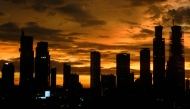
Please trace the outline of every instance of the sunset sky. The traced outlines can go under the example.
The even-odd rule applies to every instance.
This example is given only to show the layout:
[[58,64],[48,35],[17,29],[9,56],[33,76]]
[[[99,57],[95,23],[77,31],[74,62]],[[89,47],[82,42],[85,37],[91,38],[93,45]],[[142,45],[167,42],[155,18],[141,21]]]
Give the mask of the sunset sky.
[[[185,62],[186,76],[190,75],[190,60],[188,52],[190,52],[190,0],[0,0],[0,65],[2,66],[4,62],[9,61],[13,62],[15,66],[16,72],[19,72],[19,44],[21,33],[21,29],[25,30],[25,35],[34,37],[34,51],[38,41],[49,41],[49,50],[51,57],[51,66],[57,66],[58,73],[62,73],[62,66],[63,62],[70,62],[72,66],[72,72],[75,73],[84,75],[89,74],[90,56],[90,51],[93,49],[101,52],[101,74],[115,74],[115,62],[116,54],[122,52],[131,53],[131,69],[137,76],[139,73],[139,54],[141,48],[145,47],[149,47],[152,55],[152,43],[154,36],[154,27],[160,24],[160,25],[164,26],[163,37],[166,38],[166,56],[169,54],[167,45],[172,24],[172,17],[174,14],[175,24],[182,26],[184,33],[185,57]],[[152,71],[152,64],[151,69]]]

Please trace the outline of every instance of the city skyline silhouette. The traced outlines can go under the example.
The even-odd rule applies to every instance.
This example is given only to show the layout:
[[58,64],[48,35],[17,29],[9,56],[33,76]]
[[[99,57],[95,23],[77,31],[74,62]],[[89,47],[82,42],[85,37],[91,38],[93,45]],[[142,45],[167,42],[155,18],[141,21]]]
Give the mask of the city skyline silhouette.
[[[188,42],[189,36],[189,31],[188,13],[189,7],[187,6],[188,2],[172,3],[169,1],[154,1],[150,3],[146,1],[137,3],[137,1],[124,1],[118,2],[113,0],[108,2],[102,1],[98,2],[94,1],[88,2],[83,1],[75,2],[70,2],[52,1],[50,0],[46,2],[28,1],[24,2],[20,1],[16,2],[10,0],[6,1],[1,1],[2,9],[0,17],[1,21],[0,22],[1,33],[0,37],[1,41],[1,49],[5,50],[0,55],[1,60],[9,60],[15,62],[15,71],[19,72],[19,66],[18,62],[19,58],[19,51],[18,53],[20,32],[23,27],[25,34],[34,37],[34,49],[39,41],[49,41],[49,49],[52,63],[57,64],[54,66],[60,66],[57,70],[58,73],[62,73],[61,64],[60,62],[70,61],[75,68],[73,72],[80,74],[89,74],[89,53],[91,49],[94,49],[101,52],[102,56],[101,60],[102,73],[109,74],[110,72],[115,73],[115,57],[116,53],[123,52],[129,52],[131,55],[131,69],[135,74],[139,74],[139,51],[141,47],[147,47],[151,49],[151,56],[152,54],[152,40],[154,36],[154,26],[161,24],[164,27],[163,32],[163,37],[166,41],[166,51],[168,50],[169,32],[171,32],[170,28],[173,24],[172,19],[174,15],[176,25],[181,25],[184,32],[185,42],[185,51],[188,51],[190,47]],[[185,67],[188,73],[186,73],[189,78],[189,57],[188,52],[186,52],[185,59],[186,60]],[[47,8],[38,8],[34,6],[43,6]],[[6,9],[8,7],[15,10],[13,11]],[[51,2],[55,7],[50,6]],[[166,57],[170,55],[166,52]],[[151,62],[151,71],[153,67]],[[104,8],[100,7],[105,4]],[[130,9],[134,8],[135,12]],[[109,9],[111,13],[107,13]],[[4,61],[0,61],[3,65]],[[96,8],[92,6],[91,5],[97,6]],[[27,14],[30,12],[34,14]],[[155,10],[160,10],[159,12]],[[125,7],[130,6],[132,7]]]
[[[30,105],[33,108],[78,109],[97,108],[118,108],[122,107],[145,108],[190,108],[190,53],[189,55],[190,47],[190,15],[189,17],[190,8],[188,0],[182,0],[178,1],[172,0],[145,0],[141,1],[135,0],[122,0],[119,2],[116,0],[110,0],[106,1],[102,0],[81,1],[69,0],[71,1],[53,0],[42,1],[36,0],[0,0],[0,66],[1,70],[0,75],[0,102],[2,102],[0,108],[22,108]],[[25,101],[25,106],[21,103]]]

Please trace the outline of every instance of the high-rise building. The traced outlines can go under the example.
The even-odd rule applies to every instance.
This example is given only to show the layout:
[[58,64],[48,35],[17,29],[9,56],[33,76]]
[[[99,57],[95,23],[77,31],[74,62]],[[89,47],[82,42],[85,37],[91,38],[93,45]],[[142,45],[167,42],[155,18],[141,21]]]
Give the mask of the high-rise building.
[[148,48],[142,48],[142,50],[140,52],[140,82],[142,90],[146,92],[149,91],[151,91],[152,87],[152,73],[150,71],[150,49]]
[[48,49],[48,43],[46,42],[41,42],[43,41],[37,43],[36,51],[35,64],[35,77],[36,85],[37,89],[41,89],[43,90],[48,88],[50,83],[50,57]]
[[100,70],[101,70],[100,63],[101,63],[100,58],[101,60],[100,52],[96,51],[91,51],[90,54],[90,87],[91,89],[95,89],[99,90],[100,88],[100,73],[101,75]]
[[82,86],[79,80],[79,75],[77,74],[70,74],[70,82],[69,87],[73,90],[81,89],[82,87]]
[[63,63],[63,76],[64,76],[63,80],[63,84],[64,88],[68,88],[69,86],[70,79],[71,69],[71,65],[68,63]]
[[131,72],[130,75],[130,89],[131,91],[130,92],[134,93],[135,83],[134,81],[135,79],[134,75],[135,76],[134,72]]
[[33,80],[34,64],[34,58],[33,43],[33,37],[29,36],[25,36],[24,33],[23,29],[22,32],[22,34],[20,40],[20,49],[19,47],[20,55],[20,84],[19,82],[20,87],[27,89],[31,88],[33,84]]
[[170,36],[169,49],[169,59],[167,65],[167,70],[166,75],[168,86],[169,93],[174,95],[179,95],[185,92],[185,71],[184,62],[185,64],[184,55],[184,45],[183,32],[181,30],[181,26],[172,26],[171,29],[172,31]]
[[113,96],[114,93],[112,93],[116,87],[116,76],[112,74],[108,74],[110,75],[101,75],[101,87],[102,95],[107,96],[105,95],[112,96]]
[[11,90],[12,87],[13,89],[14,85],[14,73],[15,71],[13,63],[9,63],[7,62],[3,64],[3,68],[1,69],[2,73],[2,83],[3,89],[6,89]]
[[160,93],[165,91],[163,87],[164,87],[165,83],[164,84],[165,80],[165,40],[166,39],[162,38],[162,34],[163,26],[159,26],[161,25],[155,27],[155,38],[153,40],[153,88],[156,93]]
[[103,90],[112,89],[116,87],[116,76],[112,74],[108,74],[110,75],[101,75],[101,82],[102,88]]
[[56,88],[56,67],[54,66],[55,67],[51,67],[51,88],[54,89]]
[[124,53],[120,53],[116,55],[116,70],[117,84],[117,88],[120,89],[125,90],[123,89],[129,90],[130,86],[130,54]]
[[189,93],[189,87],[190,85],[189,84],[190,82],[187,78],[186,83],[186,92]]
[[77,74],[71,74],[71,65],[68,63],[63,63],[63,76],[64,74],[63,83],[63,88],[67,90],[68,91],[69,89],[72,93],[72,91],[76,91],[81,88],[82,88],[82,86],[80,82],[79,81],[79,75]]

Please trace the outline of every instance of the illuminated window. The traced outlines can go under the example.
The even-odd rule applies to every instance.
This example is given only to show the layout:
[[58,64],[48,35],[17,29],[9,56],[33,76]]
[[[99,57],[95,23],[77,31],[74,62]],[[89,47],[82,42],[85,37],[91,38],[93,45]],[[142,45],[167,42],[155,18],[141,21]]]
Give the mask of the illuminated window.
[[46,56],[42,56],[41,59],[46,59]]

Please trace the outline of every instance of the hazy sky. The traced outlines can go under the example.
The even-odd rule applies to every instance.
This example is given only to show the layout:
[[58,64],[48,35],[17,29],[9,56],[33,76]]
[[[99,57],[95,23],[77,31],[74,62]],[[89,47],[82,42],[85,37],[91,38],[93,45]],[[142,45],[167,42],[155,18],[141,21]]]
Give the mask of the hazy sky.
[[[58,71],[62,73],[62,62],[71,62],[73,72],[81,74],[89,74],[89,67],[90,51],[94,49],[101,52],[101,59],[102,73],[115,73],[115,61],[116,53],[122,52],[131,53],[131,70],[138,74],[139,64],[139,50],[144,47],[149,47],[152,55],[152,43],[154,36],[154,27],[160,24],[164,26],[163,37],[166,38],[166,42],[168,42],[172,24],[172,16],[174,15],[176,25],[181,25],[184,32],[185,57],[186,61],[185,68],[190,70],[190,60],[188,52],[190,51],[190,0],[0,0],[0,65],[7,60],[12,61],[15,65],[16,71],[19,71],[19,43],[22,27],[24,30],[26,35],[34,37],[34,51],[38,41],[49,41],[49,50],[51,57],[51,66],[57,66]],[[166,45],[166,55],[168,55],[168,48]]]

